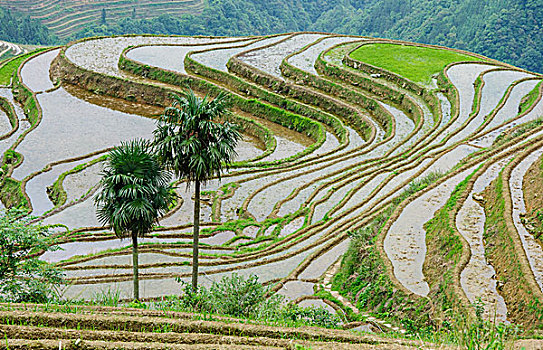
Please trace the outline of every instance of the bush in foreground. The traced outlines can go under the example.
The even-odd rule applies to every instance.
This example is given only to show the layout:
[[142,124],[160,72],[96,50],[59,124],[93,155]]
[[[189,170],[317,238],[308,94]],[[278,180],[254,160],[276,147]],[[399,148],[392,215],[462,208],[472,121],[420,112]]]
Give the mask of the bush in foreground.
[[47,242],[48,227],[29,224],[29,218],[23,216],[26,212],[19,209],[10,209],[0,214],[0,301],[11,302],[23,302],[44,303],[56,298],[58,289],[62,281],[62,271],[41,260],[32,254],[42,251],[55,250]]
[[297,305],[284,303],[284,297],[277,294],[268,295],[269,289],[258,282],[258,278],[255,274],[246,278],[235,273],[230,276],[223,277],[221,281],[215,282],[208,288],[200,286],[196,292],[192,290],[191,285],[182,281],[182,294],[178,296],[172,296],[154,305],[160,309],[222,315],[238,317],[288,325],[308,325],[332,328],[338,327],[341,322],[340,317],[331,313],[327,309],[314,307],[304,308]]

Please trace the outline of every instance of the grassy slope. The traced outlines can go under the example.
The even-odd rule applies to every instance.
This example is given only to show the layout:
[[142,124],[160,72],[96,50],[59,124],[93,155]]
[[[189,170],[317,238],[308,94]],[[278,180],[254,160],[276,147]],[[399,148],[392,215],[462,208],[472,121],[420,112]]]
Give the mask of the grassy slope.
[[12,75],[16,72],[18,68],[24,60],[38,52],[45,50],[43,49],[38,49],[38,50],[19,56],[11,60],[6,62],[0,66],[0,85],[9,85]]
[[422,47],[391,44],[370,44],[363,46],[351,53],[352,58],[390,71],[403,76],[415,82],[427,84],[430,83],[432,75],[440,72],[450,63],[461,61],[480,61],[480,59],[472,56],[460,54],[452,51],[440,49],[434,49]]

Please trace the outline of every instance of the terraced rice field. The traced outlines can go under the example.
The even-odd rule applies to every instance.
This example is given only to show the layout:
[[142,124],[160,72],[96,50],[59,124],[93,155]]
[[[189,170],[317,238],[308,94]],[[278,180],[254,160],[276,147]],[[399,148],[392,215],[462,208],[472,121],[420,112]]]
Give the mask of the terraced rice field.
[[195,320],[193,314],[169,312],[167,313],[134,309],[122,309],[107,307],[81,307],[76,310],[62,307],[52,309],[38,305],[11,305],[0,305],[0,314],[5,323],[0,326],[0,330],[5,336],[0,345],[0,349],[38,349],[42,350],[73,349],[186,349],[194,350],[215,349],[249,350],[254,349],[287,349],[308,348],[318,350],[332,349],[347,350],[357,350],[378,349],[401,350],[419,349],[422,345],[425,349],[444,349],[421,341],[382,338],[375,335],[357,334],[350,331],[307,327],[301,328],[276,327],[252,323],[237,323],[233,319],[221,318],[210,320]]
[[[104,291],[115,290],[128,300],[132,291],[131,242],[117,240],[111,231],[98,225],[92,199],[106,152],[121,141],[137,137],[150,137],[156,123],[150,118],[169,104],[168,93],[182,90],[188,84],[201,95],[226,91],[233,101],[235,118],[246,130],[237,159],[221,182],[213,181],[204,188],[207,197],[200,216],[203,224],[200,281],[207,285],[235,271],[242,275],[257,274],[262,281],[294,303],[327,305],[316,292],[331,290],[331,279],[350,243],[351,233],[374,224],[379,217],[380,227],[371,239],[385,265],[386,277],[408,300],[438,300],[446,277],[447,289],[463,306],[481,300],[486,318],[533,324],[541,321],[528,317],[519,300],[542,300],[543,250],[520,220],[525,209],[522,181],[527,171],[543,153],[543,130],[538,121],[543,115],[541,76],[470,53],[451,51],[444,69],[426,77],[427,85],[352,58],[350,53],[363,44],[384,44],[370,38],[311,33],[296,33],[269,37],[205,38],[134,36],[85,40],[31,57],[20,67],[14,87],[2,87],[0,93],[5,105],[2,150],[20,153],[19,160],[5,166],[3,204],[26,203],[40,222],[54,226],[53,238],[64,249],[44,254],[40,258],[64,267],[69,282],[64,291],[64,298],[90,298]],[[177,279],[190,279],[192,195],[181,181],[177,190],[181,200],[149,237],[141,240],[140,261],[141,294],[148,299],[179,293]],[[365,314],[366,310],[356,308],[358,296],[344,297],[333,291],[340,306]],[[379,320],[367,319],[383,328],[400,330]],[[18,123],[10,126],[7,116],[11,111]],[[387,46],[414,44],[386,41]],[[24,108],[14,101],[12,89]]]
[[113,1],[99,0],[88,1],[74,0],[47,0],[38,2],[29,0],[0,0],[0,6],[27,14],[32,18],[40,20],[50,30],[60,38],[65,38],[92,23],[99,24],[102,19],[102,9],[106,9],[106,21],[113,21],[123,18],[132,17],[149,19],[165,14],[176,16],[199,13],[204,7],[204,1],[200,0],[117,0]]

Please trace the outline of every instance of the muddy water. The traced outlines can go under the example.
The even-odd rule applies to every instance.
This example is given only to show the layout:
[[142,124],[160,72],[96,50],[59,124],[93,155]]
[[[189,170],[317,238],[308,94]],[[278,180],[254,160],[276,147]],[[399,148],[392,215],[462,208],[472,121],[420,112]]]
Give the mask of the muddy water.
[[8,138],[0,141],[0,154],[4,155],[3,154],[9,149],[22,133],[30,127],[30,122],[23,120],[27,118],[26,117],[21,107],[15,102],[10,88],[0,88],[0,96],[6,98],[12,105],[19,120],[19,127],[17,131]]
[[[215,69],[227,72],[227,63],[231,57],[244,51],[246,51],[271,44],[272,44],[285,38],[287,35],[281,35],[257,41],[247,46],[241,46],[234,48],[213,50],[213,51],[190,55],[194,60],[202,64]],[[231,44],[232,47],[237,44]]]
[[234,44],[232,43],[224,43],[222,44],[212,44],[201,46],[159,46],[155,45],[139,47],[129,51],[126,56],[131,59],[147,65],[156,67],[181,73],[186,73],[184,65],[184,61],[185,57],[189,52],[194,51],[231,46]]
[[[331,166],[323,170],[316,171],[308,175],[300,176],[295,179],[282,182],[279,186],[275,186],[262,192],[256,196],[266,196],[266,192],[270,192],[279,188],[293,186],[295,182],[298,184],[314,182],[311,186],[303,190],[287,202],[282,205],[279,212],[281,216],[299,209],[300,205],[312,195],[319,185],[330,183],[331,179],[327,179],[316,182],[313,180],[319,175],[329,173],[335,170],[339,170],[358,161],[382,155],[397,143],[398,143],[408,134],[412,131],[414,124],[405,114],[391,106],[383,105],[387,108],[389,108],[396,118],[397,125],[397,131],[392,140],[378,147],[374,150],[362,156],[345,161]],[[336,191],[345,193],[344,189],[336,185]],[[328,191],[328,188],[318,195],[321,197]],[[321,209],[328,205],[330,203],[322,203]]]
[[347,150],[351,150],[362,146],[366,144],[367,143],[355,130],[348,126],[345,126],[345,129],[348,131],[349,135],[349,144],[346,149]]
[[342,45],[329,51],[326,55],[323,55],[323,59],[328,62],[332,63],[336,65],[341,66],[343,65],[342,61],[345,55],[350,51],[357,47],[361,43],[352,43],[348,44]]
[[300,50],[305,46],[325,36],[321,34],[299,34],[282,42],[267,48],[260,49],[243,55],[238,57],[244,62],[262,71],[272,75],[278,78],[283,78],[280,69],[280,65],[283,59],[290,54]]
[[[67,286],[62,297],[68,299],[85,299],[87,300],[92,299],[96,300],[101,295],[111,292],[115,293],[118,292],[121,299],[128,299],[132,298],[133,292],[133,281],[128,281],[124,282],[119,282],[88,285],[79,285]],[[181,294],[181,285],[173,278],[167,278],[169,279],[157,280],[140,280],[140,297],[156,297],[166,295],[177,295]]]
[[[240,269],[235,272],[245,277],[255,274],[259,277],[259,282],[264,282],[278,278],[286,277],[290,271],[300,263],[304,258],[315,250],[314,249],[303,254],[275,263],[255,267],[248,269]],[[76,285],[69,287],[64,297],[71,298],[75,297],[88,299],[94,297],[95,294],[101,290],[119,290],[121,293],[121,297],[129,297],[132,295],[133,285],[131,280],[124,282],[108,283],[92,285]],[[140,296],[145,297],[154,297],[164,295],[180,294],[180,285],[172,278],[166,278],[155,280],[140,280]],[[213,274],[207,274],[202,269],[202,274],[199,278],[199,283],[204,286],[209,287],[213,281],[219,281],[224,277],[230,276],[232,272]],[[190,281],[190,276],[181,280]]]
[[[368,182],[360,187],[353,189],[354,193],[351,198],[346,201],[342,200],[338,208],[340,213],[362,203],[366,204],[362,207],[366,209],[369,208],[374,204],[370,204],[370,202],[378,202],[380,197],[384,194],[388,194],[388,190],[384,187],[371,198],[369,198],[370,194],[385,180],[393,174],[389,172],[385,172],[376,176]],[[400,183],[395,179],[389,183],[394,187]],[[399,175],[406,178],[410,176],[407,172],[406,173],[402,173]],[[352,218],[359,212],[354,212]]]
[[505,93],[508,87],[515,81],[528,75],[524,73],[515,71],[497,71],[488,73],[483,76],[485,84],[482,90],[480,105],[480,110],[477,116],[460,132],[447,141],[447,146],[466,138],[477,130],[484,121],[486,116],[491,113],[492,110],[497,107],[499,101]]
[[[514,87],[509,98],[506,102],[502,109],[500,109],[494,118],[482,131],[486,131],[498,126],[504,122],[515,117],[518,113],[519,104],[523,97],[533,89],[537,85],[538,81],[527,81],[521,83]],[[535,117],[541,116],[543,112],[543,104],[541,101],[535,106],[534,110],[517,122],[508,124],[501,127],[494,131],[471,142],[473,144],[482,147],[487,147],[491,146],[495,139],[502,133],[515,125],[531,120]]]
[[[52,185],[61,174],[71,169],[80,164],[88,162],[90,160],[88,159],[78,161],[54,166],[52,170],[39,175],[27,182],[26,188],[26,192],[30,198],[33,209],[32,214],[38,216],[42,215],[46,211],[53,208],[53,204],[49,198],[46,191],[48,186]],[[84,194],[95,182],[92,184],[85,184],[85,189]],[[70,198],[67,203],[71,200]]]
[[[316,178],[323,175],[329,174],[334,171],[338,171],[359,161],[376,156],[376,149],[362,156],[346,159],[338,163],[327,166],[323,163],[316,165],[303,168],[302,171],[310,171],[310,173],[296,177],[296,178],[283,181],[258,193],[250,204],[249,207],[251,213],[260,213],[258,218],[264,218],[271,212],[271,208],[280,200],[283,199],[279,195],[285,192],[289,193],[295,188],[303,184],[312,183],[309,187],[304,189],[291,199],[283,204],[279,211],[281,217],[299,209],[300,207],[316,189],[320,185],[331,181],[327,179],[317,181]],[[355,147],[361,146],[362,141],[359,137],[352,129],[348,129],[350,138],[353,134],[353,142],[348,146],[351,150]],[[390,142],[377,148],[382,150],[381,154],[391,147]],[[292,171],[290,174],[296,173]],[[333,160],[333,158],[328,159]]]
[[286,301],[292,301],[302,296],[310,296],[314,294],[314,283],[298,281],[290,281],[285,283],[283,287],[276,293],[284,296]]
[[[77,266],[89,266],[112,265],[125,265],[132,266],[132,254],[130,250],[127,254],[123,255],[113,256],[101,258],[83,262],[77,264]],[[175,263],[179,262],[184,258],[171,256],[163,254],[155,253],[139,253],[138,256],[139,264],[143,265],[146,264],[151,264],[159,262],[170,263]],[[127,239],[125,241],[131,241],[131,239]],[[141,249],[142,247],[138,247]]]
[[0,136],[4,135],[11,131],[13,129],[12,128],[11,124],[7,115],[4,111],[0,109]]
[[[262,220],[268,216],[271,212],[276,203],[282,200],[292,192],[296,188],[304,184],[313,182],[316,187],[322,182],[326,182],[326,179],[316,182],[315,179],[322,176],[325,176],[335,171],[339,171],[359,160],[355,158],[351,158],[335,164],[318,164],[301,169],[294,172],[289,172],[288,176],[302,172],[308,171],[309,173],[301,175],[291,179],[286,179],[260,191],[254,197],[249,204],[248,209],[258,220]],[[302,191],[288,202],[288,207],[286,211],[292,212],[298,209],[311,193],[308,191]],[[285,174],[282,174],[268,180],[285,178]],[[285,210],[280,210],[281,213],[286,214]]]
[[514,87],[509,98],[504,106],[498,113],[485,129],[487,130],[492,128],[517,115],[520,103],[523,97],[527,95],[540,81],[536,80],[531,80],[520,83]]
[[[471,64],[461,64],[453,66],[447,71],[450,80],[457,89],[460,103],[459,108],[459,116],[448,128],[444,136],[460,128],[462,125],[468,118],[471,111],[473,102],[475,95],[474,83],[479,74],[496,67],[483,64]],[[454,139],[458,140],[469,135],[460,133],[462,135],[455,136]],[[444,147],[453,144],[452,138],[451,138]]]
[[100,174],[103,169],[104,164],[103,162],[99,162],[77,173],[68,175],[65,178],[63,182],[63,187],[66,192],[67,196],[66,202],[69,203],[80,198],[86,194],[90,189],[97,185],[101,178]]
[[[39,259],[49,262],[54,263],[66,260],[78,256],[84,256],[96,254],[108,250],[124,248],[132,245],[132,242],[130,238],[120,239],[116,238],[112,238],[108,240],[88,242],[86,241],[79,241],[66,243],[61,245],[62,250],[53,251],[49,251],[43,254]],[[145,238],[138,238],[139,244],[150,243],[174,243],[181,242],[190,243],[190,239],[183,240],[179,238],[173,238],[147,237]],[[117,263],[115,259],[121,258],[123,257],[104,257],[96,261],[96,259],[91,260],[87,265],[113,264]],[[202,252],[206,254],[221,253],[225,254],[225,251],[218,251],[203,247],[202,248]],[[162,260],[149,261],[152,262],[157,262]],[[192,250],[190,249],[186,249],[187,252]],[[79,265],[84,265],[84,263],[80,263]],[[131,263],[131,256],[130,258],[130,265]]]
[[[351,191],[362,181],[367,181],[367,177],[365,177],[360,180],[348,182],[347,184],[341,187],[333,187],[325,191],[321,191],[317,196],[314,201],[315,202],[319,201],[331,191],[332,193],[330,197],[326,201],[322,202],[315,206],[315,208],[312,219],[312,223],[315,223],[323,219],[326,214],[332,209]],[[385,178],[387,174],[381,174],[369,182],[368,187],[376,186]],[[370,192],[366,192],[367,195]]]
[[[269,276],[269,279],[273,279],[283,277],[309,255],[316,251],[319,247],[313,248],[307,251],[298,252],[298,254],[285,260],[277,262],[265,263],[270,259],[283,256],[317,240],[318,236],[310,238],[306,241],[279,253],[269,255],[264,258],[258,259],[264,262],[263,266],[252,267],[247,269],[242,267],[248,262],[229,264],[225,261],[223,267],[239,267],[238,273],[247,275],[255,273],[262,278]],[[161,273],[188,273],[191,266],[171,266],[173,267],[153,268],[145,269],[146,274],[154,272]],[[88,270],[71,271],[69,275],[72,277],[79,276],[97,276],[112,273],[112,270],[104,269],[94,269]],[[215,271],[222,266],[201,266],[200,270],[205,274],[206,271]],[[116,269],[115,273],[130,273],[131,269]],[[172,239],[160,239],[161,242],[166,242]],[[155,240],[153,237],[149,240]],[[84,244],[84,241],[78,244]],[[221,276],[226,273],[220,273]],[[89,249],[88,245],[84,246]],[[262,271],[262,274],[257,271]]]
[[298,279],[317,279],[321,277],[328,269],[332,265],[346,252],[350,243],[350,239],[347,239],[334,247],[330,250],[311,262],[309,266],[298,276]]
[[532,165],[543,153],[543,147],[527,157],[519,164],[512,171],[509,184],[513,206],[513,214],[512,212],[513,221],[521,240],[528,259],[529,263],[539,287],[543,290],[543,250],[541,246],[527,230],[521,221],[521,215],[526,213],[524,198],[524,194],[522,190],[524,177],[527,171]]
[[248,227],[244,228],[241,234],[243,236],[254,238],[256,237],[258,232],[260,229],[260,227],[258,226],[246,226]]
[[132,139],[136,137],[151,138],[154,127],[154,120],[111,110],[78,100],[61,88],[53,92],[38,95],[38,99],[43,111],[43,118],[38,128],[28,135],[16,150],[24,155],[23,164],[14,171],[13,177],[20,180],[27,175],[42,168],[47,164],[56,160],[79,156],[119,144],[122,141]]
[[483,116],[487,116],[498,104],[500,100],[511,84],[520,79],[530,76],[529,74],[517,71],[495,71],[486,73],[483,77],[485,84],[482,90],[482,98],[480,108],[480,114]]
[[427,192],[408,204],[403,210],[398,218],[391,227],[386,236],[384,242],[384,249],[387,255],[394,267],[394,274],[399,281],[409,290],[414,293],[425,297],[429,291],[429,287],[424,278],[422,270],[426,253],[426,232],[422,226],[433,217],[435,212],[443,206],[456,186],[460,182],[475,169],[471,168],[453,177],[434,189]]
[[331,133],[327,131],[326,134],[326,139],[322,146],[313,152],[310,156],[317,157],[329,152],[334,149],[338,148],[340,145],[339,140]]
[[232,38],[203,38],[181,37],[164,37],[142,36],[136,36],[132,37],[123,37],[94,39],[81,42],[71,46],[66,51],[66,57],[75,64],[83,68],[100,73],[116,76],[124,76],[118,67],[118,62],[122,52],[127,46],[133,46],[155,44],[162,44],[166,45],[170,44],[184,45],[205,44],[218,43],[232,40]]
[[[286,260],[275,263],[259,266],[248,269],[240,269],[235,272],[245,277],[255,274],[259,277],[259,282],[265,282],[274,279],[284,277],[305,258],[305,257],[314,250],[304,254],[295,256]],[[78,285],[70,286],[64,295],[65,298],[84,298],[89,299],[102,290],[116,290],[120,291],[122,297],[127,298],[131,297],[133,288],[132,280],[124,282],[108,283],[90,285]],[[154,297],[158,296],[179,294],[181,290],[180,285],[172,278],[164,278],[166,279],[148,280],[140,280],[140,296],[145,297]],[[224,277],[230,276],[232,272],[213,274],[208,275],[202,270],[202,274],[199,278],[199,283],[204,286],[209,287],[213,281],[219,281]],[[190,276],[182,279],[190,283]]]
[[[380,202],[395,194],[393,191],[396,187],[403,185],[396,193],[400,193],[408,188],[409,184],[408,180],[418,172],[425,169],[421,174],[416,177],[413,181],[422,179],[430,174],[435,172],[444,173],[450,170],[461,160],[478,149],[470,146],[461,145],[435,160],[430,159],[426,159],[419,165],[412,169],[407,170],[397,169],[394,176],[390,180],[390,181],[369,200],[364,199],[363,195],[369,195],[370,191],[376,186],[367,185],[361,190],[361,194],[356,194],[344,207],[349,208],[354,205],[366,200],[366,204],[359,210],[366,210],[376,205]],[[358,215],[358,210],[348,216],[351,217]]]
[[267,128],[271,131],[276,140],[276,148],[273,153],[267,156],[258,161],[270,161],[287,158],[300,152],[314,143],[312,139],[303,134],[287,128],[276,123],[245,113],[239,111],[235,111],[236,113],[256,121]]
[[265,149],[265,145],[261,141],[255,137],[247,135],[243,135],[243,139],[237,143],[236,148],[237,156],[235,157],[235,161],[245,161],[250,160],[262,154]]
[[439,172],[443,173],[449,171],[455,166],[463,159],[473,153],[480,150],[478,148],[464,144],[460,144],[448,152],[443,155],[434,163],[420,176],[421,178],[428,175],[433,172]]
[[446,124],[450,120],[451,116],[451,104],[450,102],[443,93],[437,93],[436,95],[438,98],[441,104],[442,118],[439,126],[440,128]]
[[290,235],[296,232],[301,229],[305,220],[305,217],[300,217],[293,220],[282,228],[280,233],[279,236],[281,237],[285,237]]
[[[177,195],[181,198],[183,202],[181,207],[174,214],[169,217],[160,220],[160,224],[164,226],[173,226],[185,224],[193,222],[193,215],[194,201],[193,199],[194,187],[187,188],[185,184],[180,184],[176,191]],[[200,222],[211,222],[211,207],[210,203],[204,202],[202,201],[200,212]]]
[[275,151],[271,154],[258,161],[273,161],[287,158],[295,155],[303,151],[306,147],[298,143],[292,141],[287,138],[277,135],[275,136],[276,142],[276,147]]
[[[414,123],[401,111],[391,106],[383,104],[385,108],[389,109],[394,116],[396,121],[396,134],[392,140],[365,155],[362,159],[383,155],[388,150],[396,144],[402,141],[414,129]],[[313,223],[323,217],[324,213],[324,209],[328,210],[340,200],[347,192],[352,190],[355,186],[351,183],[341,186],[335,185],[334,193],[328,202],[317,205],[316,214],[313,219]],[[347,206],[358,204],[362,199],[358,198],[360,197],[364,198],[370,193],[366,191],[358,191]],[[407,143],[415,142],[417,136],[407,139]],[[326,194],[323,192],[318,194],[317,198],[320,198]],[[384,178],[383,175],[378,175],[379,182]],[[376,187],[375,180],[372,181]]]
[[457,215],[456,220],[456,225],[459,231],[469,244],[471,251],[471,257],[469,262],[461,273],[461,285],[469,300],[474,303],[481,299],[484,305],[484,315],[486,319],[491,320],[497,319],[498,321],[503,322],[507,320],[507,309],[503,297],[497,292],[496,287],[495,270],[487,261],[485,257],[485,249],[483,241],[484,227],[486,218],[483,208],[472,197],[481,192],[498,176],[504,165],[508,162],[510,157],[494,164],[483,174],[476,181],[472,191],[467,199],[462,206]]
[[66,91],[79,100],[83,100],[92,104],[132,115],[145,116],[143,117],[156,118],[163,113],[164,109],[160,107],[151,105],[127,101],[128,100],[93,93],[89,91],[78,87],[74,85],[65,84],[63,87]]
[[22,67],[21,72],[23,83],[28,86],[29,89],[34,92],[42,92],[49,89],[51,89],[55,86],[49,77],[49,68],[53,59],[60,53],[60,49],[56,50],[53,50],[37,56],[29,61]]
[[407,117],[407,115],[400,110],[390,105],[380,103],[383,107],[389,111],[394,117],[395,123],[395,134],[391,141],[387,143],[387,147],[382,147],[387,150],[398,144],[398,143],[402,142],[402,146],[397,149],[393,154],[398,154],[403,151],[409,148],[414,142],[418,141],[418,139],[421,135],[420,132],[407,140],[407,136],[415,129],[415,125],[413,121]]
[[331,37],[323,40],[309,47],[308,49],[301,53],[294,55],[289,59],[289,63],[295,67],[314,75],[318,74],[314,67],[316,60],[321,53],[336,45],[343,43],[346,43],[352,41],[359,40],[362,38],[356,37]]
[[101,225],[96,217],[95,207],[92,198],[67,208],[62,211],[47,218],[42,222],[45,224],[63,224],[71,229],[75,229],[81,227],[92,227]]

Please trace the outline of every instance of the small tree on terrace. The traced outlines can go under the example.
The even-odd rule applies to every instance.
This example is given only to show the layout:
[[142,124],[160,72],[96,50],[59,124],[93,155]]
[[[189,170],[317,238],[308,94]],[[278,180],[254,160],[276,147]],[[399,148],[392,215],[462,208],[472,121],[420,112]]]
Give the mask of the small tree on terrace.
[[156,156],[150,152],[151,148],[149,142],[142,140],[133,140],[113,149],[110,153],[100,182],[100,191],[95,198],[98,219],[103,224],[111,225],[117,237],[122,238],[131,237],[133,245],[133,267],[134,299],[139,301],[138,247],[138,237],[144,237],[163,214],[166,213],[174,197],[171,185],[172,174],[161,166]]
[[48,239],[48,229],[44,226],[30,224],[30,218],[25,216],[26,210],[12,208],[4,211],[0,211],[0,301],[7,302],[22,302],[45,303],[57,297],[60,286],[63,282],[63,272],[59,269],[48,263],[39,259],[35,254],[46,251],[55,250],[59,247],[49,245],[53,243]]
[[187,187],[194,181],[195,189],[193,239],[193,256],[192,289],[197,290],[198,266],[198,254],[200,207],[200,193],[201,183],[205,184],[209,180],[216,177],[220,178],[222,172],[236,155],[235,148],[241,137],[237,126],[228,122],[218,122],[229,114],[226,95],[221,94],[211,101],[207,96],[202,99],[195,95],[191,89],[180,95],[173,95],[173,102],[171,106],[166,108],[158,123],[157,128],[154,132],[154,144],[161,161],[179,177],[187,180]]

